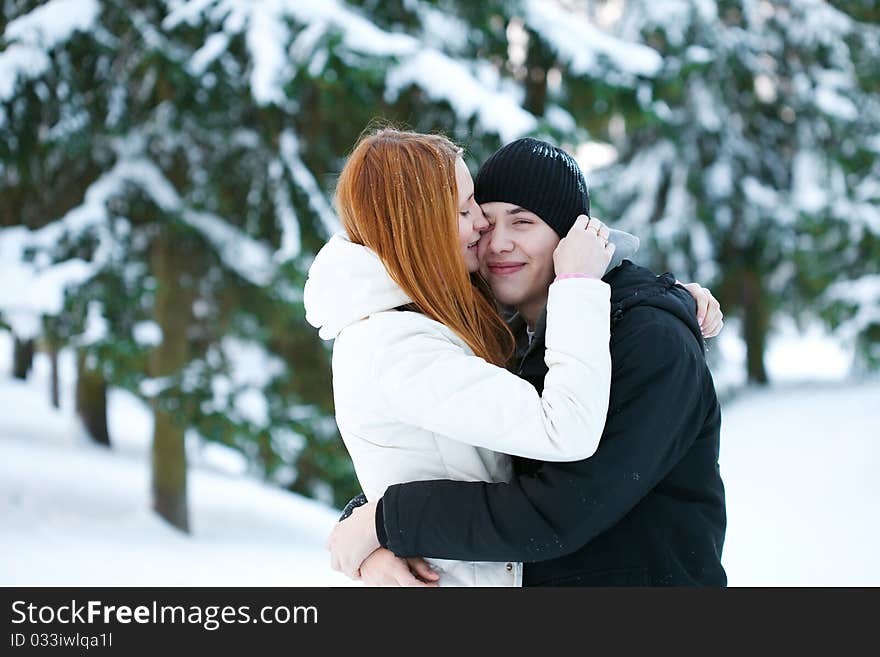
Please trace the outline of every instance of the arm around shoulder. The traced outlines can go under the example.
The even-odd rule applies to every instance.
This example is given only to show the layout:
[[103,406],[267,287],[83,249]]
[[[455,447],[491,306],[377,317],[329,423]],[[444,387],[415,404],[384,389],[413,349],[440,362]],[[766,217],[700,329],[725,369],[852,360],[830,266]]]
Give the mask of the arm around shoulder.
[[405,331],[389,322],[381,347],[373,356],[373,379],[380,388],[387,413],[399,420],[468,444],[510,454],[548,461],[570,461],[586,458],[594,453],[605,424],[611,368],[608,341],[608,286],[596,280],[571,280],[552,285],[548,313],[547,377],[543,396],[539,396],[533,387],[510,372],[475,356],[438,324],[425,318],[409,319]]

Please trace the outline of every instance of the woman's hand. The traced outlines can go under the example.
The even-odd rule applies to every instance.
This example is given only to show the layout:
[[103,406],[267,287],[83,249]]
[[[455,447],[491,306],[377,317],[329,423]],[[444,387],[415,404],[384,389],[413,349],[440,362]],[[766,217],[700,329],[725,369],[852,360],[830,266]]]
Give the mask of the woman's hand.
[[602,278],[615,251],[615,245],[608,242],[609,232],[602,222],[594,218],[589,218],[585,215],[580,215],[566,236],[558,244],[553,255],[556,275],[571,274],[584,274],[598,278]]
[[334,570],[342,572],[353,579],[358,579],[360,566],[368,556],[380,547],[375,527],[375,518],[376,502],[370,502],[355,509],[349,517],[337,523],[327,540],[326,547],[331,553],[331,565]]
[[401,559],[385,548],[378,548],[363,563],[360,568],[361,579],[367,586],[382,587],[438,587],[439,574],[433,571],[425,560],[418,558]]
[[697,317],[704,338],[712,338],[717,336],[723,327],[723,314],[720,308],[720,304],[714,297],[709,289],[703,287],[697,283],[682,284],[678,281],[675,281],[686,289],[696,301],[697,307]]

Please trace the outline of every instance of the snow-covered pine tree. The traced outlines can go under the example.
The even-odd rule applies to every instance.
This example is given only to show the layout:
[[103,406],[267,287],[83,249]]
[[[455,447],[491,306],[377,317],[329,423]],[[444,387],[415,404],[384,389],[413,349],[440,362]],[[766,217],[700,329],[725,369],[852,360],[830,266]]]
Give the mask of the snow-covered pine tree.
[[[834,233],[825,236],[825,251],[833,252],[834,256],[813,264],[814,272],[810,282],[819,281],[814,290],[820,294],[819,307],[843,339],[855,342],[858,356],[857,371],[876,370],[880,365],[880,66],[880,5],[869,0],[830,3],[848,14],[858,28],[849,33],[846,43],[852,57],[852,72],[864,92],[850,99],[857,112],[858,132],[839,134],[832,137],[848,141],[844,157],[830,173],[831,188],[824,205],[825,214],[835,227]],[[841,188],[851,190],[850,194],[840,194]],[[814,230],[823,224],[820,217]]]
[[658,266],[713,285],[726,308],[742,317],[749,381],[766,382],[764,351],[773,316],[780,311],[808,315],[818,294],[831,282],[877,266],[851,257],[849,272],[842,264],[839,251],[843,243],[876,242],[876,193],[871,201],[873,161],[867,151],[878,130],[875,89],[857,72],[865,66],[857,62],[878,43],[877,28],[819,0],[779,2],[692,0],[669,3],[629,0],[614,30],[624,38],[642,40],[663,55],[662,72],[637,92],[638,108],[615,119],[624,127],[611,137],[620,154],[619,163],[603,172],[598,196],[607,216],[643,237]]

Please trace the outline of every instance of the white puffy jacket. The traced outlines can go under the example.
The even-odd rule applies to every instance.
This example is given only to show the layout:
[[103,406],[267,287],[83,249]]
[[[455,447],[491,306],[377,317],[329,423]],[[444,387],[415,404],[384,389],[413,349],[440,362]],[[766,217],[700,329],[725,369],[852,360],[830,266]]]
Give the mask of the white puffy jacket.
[[[513,471],[508,453],[544,461],[573,461],[591,457],[598,445],[607,412],[611,367],[609,349],[610,288],[603,281],[581,278],[565,279],[550,285],[546,333],[546,361],[549,368],[542,397],[528,382],[476,356],[451,329],[419,313],[392,310],[412,301],[388,274],[376,254],[339,233],[322,248],[311,267],[304,294],[307,319],[324,339],[335,339],[332,361],[336,421],[368,501],[380,498],[389,485],[417,480],[448,479],[471,481],[508,481]],[[522,564],[480,563],[428,559],[441,574],[440,585],[521,586]]]

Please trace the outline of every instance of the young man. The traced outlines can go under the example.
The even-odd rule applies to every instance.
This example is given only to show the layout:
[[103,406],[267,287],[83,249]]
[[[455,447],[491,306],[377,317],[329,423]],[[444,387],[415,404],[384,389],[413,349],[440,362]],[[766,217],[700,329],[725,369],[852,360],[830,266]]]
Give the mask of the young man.
[[[348,572],[370,554],[371,576],[401,582],[393,573],[408,570],[405,563],[382,550],[372,552],[381,545],[400,557],[428,557],[477,561],[507,561],[510,570],[523,566],[523,584],[542,586],[725,586],[726,576],[720,561],[726,526],[724,490],[718,466],[721,415],[712,379],[705,362],[703,335],[717,333],[720,311],[702,331],[695,314],[694,299],[668,274],[658,276],[628,261],[615,260],[603,279],[612,287],[611,339],[612,379],[608,419],[597,453],[587,460],[570,463],[541,463],[515,458],[515,477],[508,483],[421,481],[389,486],[382,499],[355,509],[351,518],[338,525],[329,542],[335,563]],[[476,197],[491,225],[480,246],[481,267],[499,302],[517,309],[509,323],[518,343],[512,369],[541,391],[547,368],[543,361],[545,313],[548,288],[553,279],[553,251],[579,214],[589,214],[589,199],[583,175],[570,155],[548,143],[526,138],[504,146],[481,167],[476,180]],[[413,571],[426,581],[436,580],[422,562],[410,561]],[[625,238],[617,252],[627,252]]]

